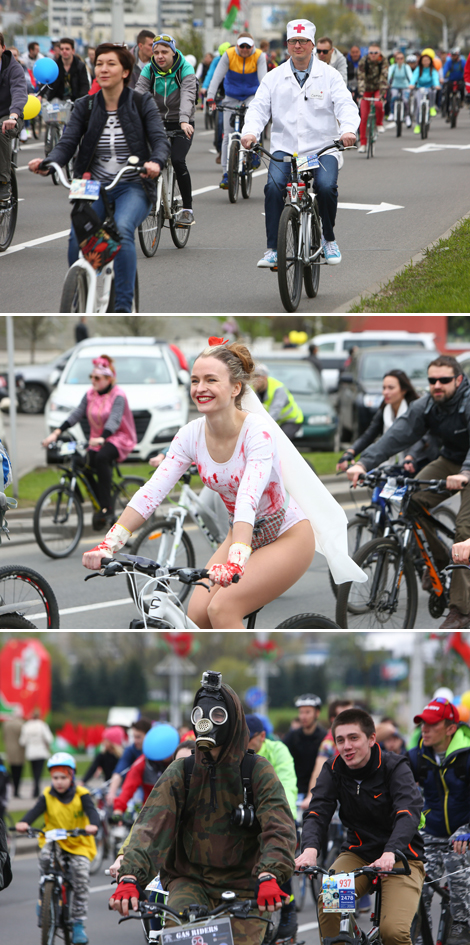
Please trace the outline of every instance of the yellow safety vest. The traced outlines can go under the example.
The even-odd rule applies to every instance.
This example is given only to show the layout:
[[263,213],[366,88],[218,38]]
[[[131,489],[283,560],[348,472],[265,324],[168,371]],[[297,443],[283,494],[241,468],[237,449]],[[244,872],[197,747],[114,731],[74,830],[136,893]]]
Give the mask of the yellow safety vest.
[[267,377],[267,388],[266,397],[263,403],[265,409],[269,412],[276,390],[283,387],[288,398],[288,402],[281,412],[277,422],[281,425],[288,421],[294,422],[300,424],[303,422],[303,412],[297,404],[293,396],[284,384],[273,377]]
[[[82,796],[90,792],[85,788],[77,785],[74,797],[70,804],[64,804],[51,794],[51,789],[49,786],[43,791],[47,809],[44,816],[46,830],[60,828],[71,830],[77,828],[84,829],[90,822],[83,809],[81,801]],[[96,854],[96,846],[94,836],[88,835],[86,836],[70,837],[64,840],[57,841],[63,850],[77,855],[85,856],[92,861]],[[42,848],[46,842],[44,837],[39,837],[39,846]]]

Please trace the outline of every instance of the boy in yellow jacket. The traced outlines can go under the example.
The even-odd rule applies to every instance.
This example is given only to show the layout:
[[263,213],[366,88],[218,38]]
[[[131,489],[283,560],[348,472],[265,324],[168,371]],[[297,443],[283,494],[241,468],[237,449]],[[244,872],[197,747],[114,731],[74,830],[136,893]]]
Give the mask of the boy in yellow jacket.
[[[71,830],[76,828],[85,829],[88,836],[70,837],[57,841],[61,849],[59,857],[62,864],[67,858],[70,865],[74,893],[72,903],[73,945],[86,945],[88,939],[85,928],[89,891],[89,880],[90,862],[96,854],[96,847],[93,835],[97,833],[100,823],[100,818],[87,789],[75,784],[76,762],[71,754],[64,752],[58,752],[49,759],[47,766],[51,773],[51,786],[46,787],[34,806],[15,827],[20,832],[26,832],[36,819],[44,815],[46,830],[60,828]],[[39,869],[41,877],[49,868],[49,850],[45,843],[45,839],[41,836],[38,843],[41,848],[39,859]]]

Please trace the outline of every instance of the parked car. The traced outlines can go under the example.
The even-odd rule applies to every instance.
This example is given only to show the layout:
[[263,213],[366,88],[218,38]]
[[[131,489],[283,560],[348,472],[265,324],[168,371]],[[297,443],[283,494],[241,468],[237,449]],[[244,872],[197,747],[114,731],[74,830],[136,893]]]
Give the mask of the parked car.
[[397,330],[366,330],[361,332],[342,332],[317,335],[313,340],[318,349],[318,357],[322,366],[322,375],[326,390],[330,392],[337,390],[340,373],[349,357],[352,348],[366,348],[382,346],[419,347],[431,351],[435,351],[435,333],[415,333]]
[[[90,386],[89,376],[92,368],[92,359],[105,353],[115,360],[118,383],[126,393],[136,426],[138,442],[129,459],[145,461],[160,451],[161,446],[168,445],[180,428],[188,419],[187,371],[176,371],[175,363],[167,343],[153,337],[107,337],[103,338],[90,338],[76,346],[63,371],[46,407],[46,427],[48,433],[60,426],[70,413],[79,403]],[[85,419],[71,428],[71,432],[79,441],[88,440],[89,432],[89,422]]]
[[470,381],[470,351],[465,351],[458,355],[457,356],[457,360],[461,363],[462,371],[468,378]]
[[409,376],[418,393],[423,393],[428,390],[427,377],[427,366],[438,354],[438,350],[433,350],[405,347],[380,347],[360,350],[352,357],[350,366],[340,375],[337,405],[339,422],[338,427],[339,442],[352,442],[367,429],[375,413],[382,402],[382,380],[387,371],[399,368]]
[[24,383],[17,395],[19,411],[28,414],[38,414],[43,413],[48,399],[52,391],[76,346],[73,347],[62,353],[51,361],[44,364],[22,366],[18,373]]
[[280,354],[263,357],[259,360],[268,367],[271,376],[284,383],[293,395],[304,416],[304,421],[294,442],[301,451],[333,451],[337,424],[337,417],[324,388],[321,376],[311,362],[292,356]]

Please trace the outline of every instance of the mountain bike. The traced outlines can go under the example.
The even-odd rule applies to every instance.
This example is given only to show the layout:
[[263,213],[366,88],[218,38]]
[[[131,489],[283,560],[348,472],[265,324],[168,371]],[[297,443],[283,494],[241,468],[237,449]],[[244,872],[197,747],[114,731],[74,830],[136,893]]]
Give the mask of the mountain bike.
[[[370,504],[362,506],[348,523],[347,529],[348,547],[348,553],[350,557],[354,557],[362,545],[373,539],[381,537],[389,537],[391,526],[391,520],[395,520],[400,513],[400,509],[395,507],[390,497],[381,496],[386,480],[387,475],[392,478],[404,472],[400,465],[373,469],[358,483],[358,487],[372,489]],[[443,505],[433,510],[434,517],[447,527],[452,534],[455,532],[456,516],[455,512],[449,507]],[[445,544],[449,544],[449,554],[452,544],[447,535],[437,529],[438,536]],[[330,586],[336,598],[338,593],[338,587],[329,571]],[[418,571],[422,570],[422,561],[418,548],[415,548],[415,555]]]
[[[78,259],[70,268],[67,274],[63,285],[59,311],[75,314],[82,313],[100,313],[104,314],[114,312],[115,306],[114,261],[107,263],[102,270],[96,270],[80,253]],[[125,173],[131,170],[139,172],[145,170],[138,166],[138,158],[130,156],[127,164],[118,173],[112,182],[104,188],[107,192],[112,190],[118,183]],[[65,176],[62,168],[57,164],[46,160],[41,164],[40,169],[51,168],[63,186],[70,190],[71,183]],[[139,293],[138,274],[136,271],[132,312],[138,312],[139,304]]]
[[[101,508],[96,492],[96,480],[80,450],[80,444],[68,438],[61,438],[47,448],[47,463],[58,466],[62,473],[59,483],[46,489],[40,497],[35,507],[33,525],[36,540],[43,553],[55,559],[68,557],[75,550],[83,534],[84,526],[83,504],[87,496],[91,502],[96,515],[93,520],[94,529],[98,530],[103,526]],[[146,482],[143,478],[136,476],[126,476],[122,474],[118,464],[114,462],[113,470],[114,477],[111,490],[112,502],[111,512],[119,516],[134,494]],[[86,448],[86,444],[82,443],[81,448]]]
[[230,133],[228,145],[228,195],[231,203],[236,203],[238,198],[239,185],[244,199],[248,199],[251,195],[253,167],[253,151],[249,149],[244,149],[241,144],[241,135],[248,106],[244,103],[238,106],[220,105],[216,107],[221,111],[230,110],[232,114],[230,121],[234,130]]
[[47,872],[42,875],[39,882],[39,921],[41,929],[41,945],[53,945],[56,936],[67,945],[71,945],[73,921],[71,917],[71,907],[73,896],[73,888],[69,860],[66,852],[63,857],[64,865],[60,864],[58,850],[58,841],[68,837],[89,836],[84,829],[67,830],[60,828],[46,831],[30,827],[23,836],[34,837],[43,836],[49,849],[50,860]]
[[367,144],[367,159],[374,157],[375,149],[375,144],[378,137],[376,115],[376,105],[377,99],[374,97],[363,96],[363,101],[366,101],[370,103],[370,110],[368,115],[366,128]]
[[[69,120],[73,108],[73,104],[71,100],[64,101],[56,100],[52,102],[43,101],[40,114],[45,124],[45,135],[44,148],[45,157],[46,159],[59,142],[65,130],[66,125]],[[73,176],[73,159],[64,166],[70,182]],[[54,185],[58,186],[59,182],[59,178],[55,170],[52,170],[51,177]]]
[[18,164],[18,155],[20,147],[20,142],[18,137],[12,138],[10,193],[9,197],[5,200],[0,201],[0,252],[6,251],[12,242],[16,227],[18,208],[18,188],[17,184],[16,171]]
[[[209,585],[203,582],[209,578],[209,572],[205,569],[162,567],[155,561],[138,556],[120,553],[121,560],[105,558],[101,559],[101,571],[88,575],[84,582],[97,577],[108,578],[138,574],[146,577],[146,581],[138,586],[131,581],[132,597],[141,617],[131,622],[129,629],[173,629],[177,630],[190,629],[199,629],[185,613],[178,595],[171,588],[171,581],[178,581],[190,587],[201,586],[210,591]],[[289,618],[274,629],[339,629],[338,625],[318,614],[302,614]],[[256,627],[256,618],[262,607],[246,616],[248,630]],[[236,574],[232,583],[238,583],[239,578]],[[145,600],[148,604],[147,611],[144,605]]]
[[[353,560],[369,574],[369,581],[363,585],[349,582],[338,587],[336,618],[341,627],[346,629],[361,628],[412,629],[415,625],[418,597],[416,571],[428,569],[432,585],[428,603],[429,614],[435,619],[440,618],[448,605],[451,576],[448,566],[440,571],[437,567],[422,524],[410,504],[413,494],[423,488],[433,493],[447,493],[446,480],[420,480],[399,476],[388,478],[383,490],[401,512],[400,517],[389,521],[389,531],[387,536],[374,539],[361,546]],[[427,524],[450,544],[454,541],[453,532],[424,508],[422,515],[427,517]]]
[[300,302],[303,281],[308,298],[314,298],[318,293],[323,251],[321,244],[321,224],[314,182],[314,170],[318,166],[321,155],[334,149],[340,151],[348,150],[339,139],[314,154],[285,156],[281,158],[276,158],[259,144],[254,145],[253,150],[261,152],[277,163],[291,163],[291,179],[287,186],[287,200],[281,215],[278,232],[277,265],[279,291],[283,307],[289,312],[295,312]]
[[[59,629],[60,623],[59,612],[56,597],[50,585],[39,573],[25,566],[11,564],[0,568],[0,629],[10,630],[15,629],[37,629],[29,618],[40,621],[41,629]],[[17,508],[17,501],[0,493],[0,544],[3,533],[9,540],[9,530],[5,515],[9,509]]]
[[[154,256],[158,248],[162,229],[167,220],[172,240],[177,249],[185,248],[189,238],[191,226],[178,224],[177,215],[184,208],[178,182],[169,156],[165,169],[159,176],[157,180],[157,194],[156,201],[146,218],[138,228],[139,243],[145,256],[150,258]],[[167,138],[185,136],[184,131],[166,131]]]

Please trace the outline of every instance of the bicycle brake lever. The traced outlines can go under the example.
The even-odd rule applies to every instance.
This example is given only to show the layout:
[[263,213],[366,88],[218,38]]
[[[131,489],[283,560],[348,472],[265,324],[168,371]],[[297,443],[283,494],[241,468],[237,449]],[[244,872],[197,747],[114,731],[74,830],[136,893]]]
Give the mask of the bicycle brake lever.
[[197,582],[191,585],[194,587],[200,586],[206,589],[210,592],[212,588],[204,583],[202,582]]
[[84,580],[84,582],[86,582],[96,577],[103,576],[105,576],[100,572],[96,572],[92,574],[87,576]]

